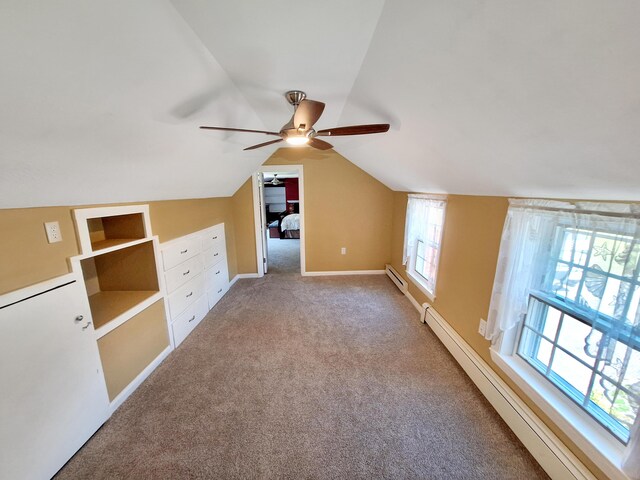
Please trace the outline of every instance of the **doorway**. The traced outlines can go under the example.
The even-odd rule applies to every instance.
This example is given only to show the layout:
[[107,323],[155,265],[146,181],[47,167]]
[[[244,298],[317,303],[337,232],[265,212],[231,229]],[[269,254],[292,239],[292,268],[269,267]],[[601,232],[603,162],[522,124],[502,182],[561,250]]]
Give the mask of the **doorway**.
[[303,167],[299,165],[264,165],[253,175],[254,211],[256,239],[256,254],[259,276],[269,273],[277,274],[286,273],[305,273],[304,222],[304,186]]

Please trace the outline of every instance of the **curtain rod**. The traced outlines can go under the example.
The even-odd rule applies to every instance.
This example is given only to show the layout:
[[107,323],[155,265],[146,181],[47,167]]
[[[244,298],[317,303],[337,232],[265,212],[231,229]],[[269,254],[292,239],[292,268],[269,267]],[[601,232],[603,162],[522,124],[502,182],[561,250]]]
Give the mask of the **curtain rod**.
[[521,209],[530,209],[546,211],[560,212],[582,214],[589,214],[610,217],[636,219],[640,219],[640,212],[636,213],[632,212],[617,212],[596,210],[580,209],[576,208],[574,209],[557,207],[532,205],[512,205],[508,208]]

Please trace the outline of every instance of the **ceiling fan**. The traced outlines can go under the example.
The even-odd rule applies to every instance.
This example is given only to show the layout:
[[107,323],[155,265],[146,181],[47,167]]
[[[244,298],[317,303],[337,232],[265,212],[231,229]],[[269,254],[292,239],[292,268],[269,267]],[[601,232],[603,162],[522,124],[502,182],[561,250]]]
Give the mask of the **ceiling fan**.
[[279,185],[283,183],[283,182],[278,179],[277,176],[279,174],[275,173],[274,174],[274,178],[270,181],[264,182],[265,185]]
[[373,124],[338,127],[315,131],[313,127],[320,117],[325,107],[325,103],[306,99],[306,94],[298,90],[287,91],[285,96],[290,104],[294,106],[294,113],[290,121],[281,128],[279,132],[259,130],[205,126],[200,126],[201,129],[256,133],[260,133],[280,137],[280,138],[248,147],[243,150],[251,150],[284,141],[293,145],[308,145],[317,149],[324,150],[334,148],[331,144],[316,137],[327,136],[341,136],[371,134],[388,132],[390,124]]

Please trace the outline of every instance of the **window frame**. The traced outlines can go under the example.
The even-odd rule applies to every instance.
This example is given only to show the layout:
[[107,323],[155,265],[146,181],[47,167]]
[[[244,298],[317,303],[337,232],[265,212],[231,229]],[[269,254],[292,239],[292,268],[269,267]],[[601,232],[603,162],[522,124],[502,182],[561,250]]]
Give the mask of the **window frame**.
[[[624,473],[622,464],[630,444],[625,444],[579,405],[567,394],[518,354],[519,346],[525,319],[521,319],[513,328],[502,332],[490,348],[490,356],[495,365],[513,381],[556,426],[610,478],[627,480],[628,476]],[[571,316],[579,315],[579,310],[571,310],[572,302],[565,313]],[[596,325],[605,323],[600,319]],[[564,304],[560,299],[559,304]]]
[[[447,199],[440,197],[434,197],[434,199],[443,202],[442,213],[442,225],[440,231],[440,235],[437,243],[428,241],[425,234],[417,239],[415,245],[413,245],[409,252],[409,257],[406,264],[406,272],[412,282],[432,303],[436,298],[436,290],[442,246],[442,241],[444,234],[446,219]],[[424,243],[425,248],[433,248],[436,252],[435,261],[435,269],[433,281],[433,287],[429,284],[429,280],[416,270],[416,265],[418,257],[418,246],[420,242]],[[423,229],[426,233],[427,226]]]

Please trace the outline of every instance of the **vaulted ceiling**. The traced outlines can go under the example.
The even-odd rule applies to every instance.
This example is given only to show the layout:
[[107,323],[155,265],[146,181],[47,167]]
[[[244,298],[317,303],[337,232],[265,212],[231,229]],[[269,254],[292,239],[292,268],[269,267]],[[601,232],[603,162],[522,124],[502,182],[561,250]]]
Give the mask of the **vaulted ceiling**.
[[263,136],[198,130],[200,124],[278,130],[292,114],[282,94],[293,87],[328,105],[316,128],[353,124],[387,122],[393,126],[388,134],[330,139],[337,151],[393,189],[449,193],[640,200],[640,29],[640,2],[585,0],[547,2],[365,0],[312,2],[192,0],[64,1],[3,0],[0,11],[0,208],[230,196],[277,147],[244,152],[242,148],[268,139]]

